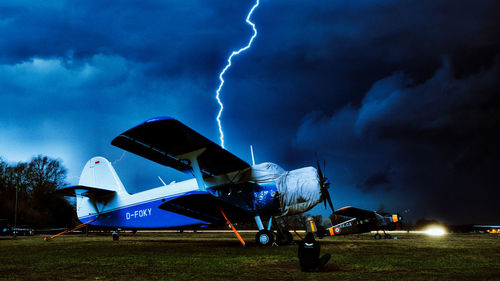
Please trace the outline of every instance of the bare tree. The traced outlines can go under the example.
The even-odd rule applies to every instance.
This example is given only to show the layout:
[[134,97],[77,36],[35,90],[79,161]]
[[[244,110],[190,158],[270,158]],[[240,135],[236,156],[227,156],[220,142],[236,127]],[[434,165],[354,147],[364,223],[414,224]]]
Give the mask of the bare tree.
[[66,225],[72,223],[74,216],[74,212],[73,208],[67,201],[62,198],[55,196],[54,192],[57,188],[65,185],[66,170],[58,160],[53,159],[40,155],[32,158],[30,162],[26,163],[21,162],[14,165],[9,165],[0,158],[0,217],[7,217],[12,221],[14,215],[14,211],[16,188],[18,192],[18,222],[21,224],[28,224],[34,226],[47,226]]

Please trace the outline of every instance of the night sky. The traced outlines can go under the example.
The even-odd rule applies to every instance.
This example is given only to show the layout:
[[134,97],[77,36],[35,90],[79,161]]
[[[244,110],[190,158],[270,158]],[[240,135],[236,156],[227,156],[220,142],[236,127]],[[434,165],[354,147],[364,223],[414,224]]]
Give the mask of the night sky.
[[[250,49],[233,60],[233,65],[226,75],[221,97],[225,107],[222,117],[226,149],[251,163],[249,145],[253,145],[257,162],[272,161],[288,170],[316,164],[316,157],[326,161],[326,174],[332,181],[331,194],[336,208],[349,205],[376,210],[383,206],[385,211],[398,211],[408,219],[436,219],[451,223],[499,224],[500,126],[500,1],[444,1],[335,1],[263,0],[252,16],[259,33]],[[86,161],[96,155],[109,158],[130,193],[161,185],[159,174],[166,182],[190,178],[186,175],[110,146],[115,136],[151,117],[172,116],[217,143],[219,136],[215,119],[218,109],[215,97],[219,74],[230,52],[245,45],[252,34],[251,27],[244,22],[253,1],[25,1],[0,2],[0,156],[9,162],[28,161],[32,156],[43,154],[60,159],[68,169],[68,183],[75,184]],[[322,206],[313,209],[312,214],[329,214]]]

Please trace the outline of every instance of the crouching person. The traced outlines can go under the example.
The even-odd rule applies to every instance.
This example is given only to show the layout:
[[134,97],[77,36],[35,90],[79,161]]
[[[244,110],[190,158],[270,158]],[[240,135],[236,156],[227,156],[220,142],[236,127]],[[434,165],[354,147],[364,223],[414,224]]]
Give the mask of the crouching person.
[[320,244],[315,239],[313,233],[309,232],[306,236],[305,239],[299,242],[298,254],[300,266],[302,271],[309,272],[319,272],[324,271],[324,267],[331,257],[330,254],[326,254],[319,258],[320,254]]

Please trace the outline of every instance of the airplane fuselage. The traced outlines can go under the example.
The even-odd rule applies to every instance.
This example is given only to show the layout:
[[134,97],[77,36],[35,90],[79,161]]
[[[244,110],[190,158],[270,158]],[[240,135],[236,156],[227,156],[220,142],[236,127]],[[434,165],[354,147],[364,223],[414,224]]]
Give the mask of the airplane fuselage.
[[195,179],[185,181],[155,188],[133,194],[119,193],[115,194],[112,199],[104,203],[98,202],[93,202],[87,197],[77,197],[77,210],[78,218],[83,222],[90,221],[98,217],[100,218],[90,224],[94,225],[110,227],[131,228],[169,228],[184,225],[199,225],[206,224],[206,222],[201,221],[174,213],[162,210],[157,208],[167,200],[198,189]]
[[[106,227],[117,227],[127,229],[164,229],[191,226],[206,226],[212,224],[208,222],[160,209],[159,207],[167,201],[198,191],[198,187],[195,179],[185,181],[162,186],[133,194],[118,193],[111,199],[104,204],[99,202],[91,202],[89,198],[81,196],[77,198],[77,213],[80,221],[84,222],[99,218],[89,224]],[[249,211],[249,215],[247,218],[239,218],[239,220],[251,220],[257,211],[261,215],[280,215],[279,201],[277,197],[277,189],[275,184],[265,184],[261,185],[252,183],[249,187],[239,192],[232,192],[232,189],[236,189],[236,186],[218,189],[214,195],[226,200],[231,200],[242,207]],[[87,208],[92,205],[96,208]]]

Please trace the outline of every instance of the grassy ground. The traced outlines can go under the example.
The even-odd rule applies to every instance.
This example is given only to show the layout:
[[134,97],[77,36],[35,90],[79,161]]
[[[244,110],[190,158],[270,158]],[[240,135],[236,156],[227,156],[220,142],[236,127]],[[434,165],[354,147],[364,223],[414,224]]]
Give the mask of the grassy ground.
[[325,273],[302,273],[298,267],[297,245],[260,248],[254,242],[254,233],[242,233],[248,245],[244,249],[231,233],[140,233],[134,234],[122,234],[119,241],[111,241],[110,235],[68,235],[46,242],[39,236],[14,240],[0,239],[0,279],[15,280],[45,279],[52,280],[84,279],[129,280],[153,280],[157,279],[176,280],[358,280],[500,280],[500,238],[489,234],[467,235],[455,234],[440,238],[427,237],[423,235],[399,234],[397,240],[374,240],[371,234],[320,239],[323,253],[330,253],[332,257]]

